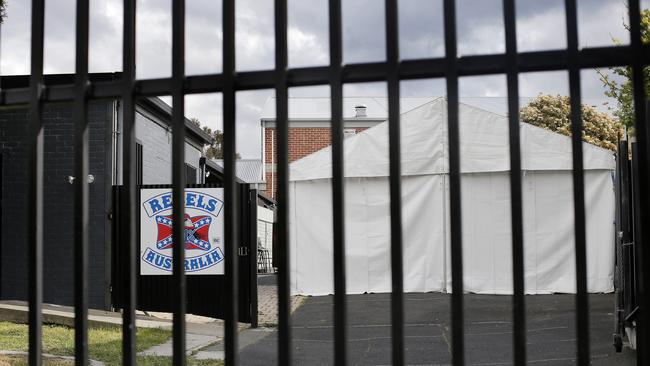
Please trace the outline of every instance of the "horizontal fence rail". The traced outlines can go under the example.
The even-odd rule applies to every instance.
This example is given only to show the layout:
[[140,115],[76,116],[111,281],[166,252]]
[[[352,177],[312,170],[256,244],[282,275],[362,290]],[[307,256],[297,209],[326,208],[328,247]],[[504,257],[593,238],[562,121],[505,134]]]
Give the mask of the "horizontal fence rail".
[[[185,0],[173,0],[172,43],[172,77],[136,81],[135,66],[135,0],[124,0],[123,31],[123,71],[109,80],[95,81],[88,73],[88,0],[77,0],[76,71],[73,78],[52,80],[43,75],[43,52],[45,0],[32,0],[31,37],[31,73],[28,85],[0,85],[0,106],[27,105],[30,111],[28,149],[28,215],[27,236],[29,279],[29,365],[42,364],[43,208],[43,127],[41,115],[43,103],[75,102],[75,175],[83,177],[88,173],[88,101],[95,99],[123,99],[123,183],[126,189],[126,247],[130,255],[124,278],[122,361],[124,365],[136,365],[135,328],[137,249],[136,241],[135,106],[137,97],[173,95],[173,202],[174,241],[180,243],[183,236],[184,138],[184,96],[189,94],[223,92],[225,200],[225,270],[228,281],[225,335],[226,365],[238,365],[237,331],[238,287],[237,263],[238,219],[235,183],[236,137],[236,91],[274,89],[276,97],[278,202],[277,233],[280,244],[278,286],[279,319],[278,364],[287,365],[292,363],[290,304],[289,217],[289,166],[288,87],[328,85],[331,92],[332,182],[334,270],[334,354],[337,366],[348,363],[346,306],[343,125],[342,84],[380,81],[387,82],[388,104],[390,183],[392,363],[398,365],[404,364],[403,254],[400,155],[399,87],[403,79],[445,78],[448,99],[452,288],[452,364],[465,365],[463,294],[462,230],[459,117],[459,77],[468,76],[506,74],[508,92],[513,283],[513,363],[518,365],[527,362],[524,285],[524,253],[518,75],[523,72],[568,71],[571,109],[574,215],[575,233],[577,356],[579,366],[590,364],[586,248],[584,170],[583,166],[580,73],[582,69],[627,66],[632,68],[639,166],[638,185],[650,187],[650,130],[647,125],[643,69],[650,61],[650,46],[641,44],[639,0],[629,0],[631,45],[578,49],[577,0],[565,0],[567,49],[518,53],[517,46],[515,0],[503,0],[506,53],[457,57],[456,0],[443,0],[445,57],[410,60],[399,60],[398,0],[385,0],[387,61],[343,65],[341,0],[329,0],[329,40],[330,66],[288,68],[287,0],[275,0],[275,69],[237,73],[235,62],[235,1],[223,0],[223,73],[185,76]],[[75,189],[75,355],[78,366],[88,363],[88,288],[88,186],[84,179],[77,179]],[[174,312],[173,333],[174,365],[185,365],[185,277],[182,250],[173,250],[177,308]],[[650,334],[643,326],[650,323],[646,310],[650,304],[650,292],[644,290],[650,279],[650,271],[643,271],[639,280],[640,331],[638,337],[638,363],[649,360]],[[640,223],[650,219],[650,190],[640,190]],[[643,262],[650,262],[650,249],[640,251]],[[643,238],[650,238],[650,224],[641,228]]]
[[[578,68],[585,69],[625,66],[637,62],[644,64],[650,63],[650,45],[640,45],[637,52],[630,46],[617,46],[579,49],[576,63]],[[567,69],[569,55],[566,49],[517,53],[517,72],[561,71]],[[465,56],[456,58],[458,77],[503,74],[507,72],[506,54]],[[447,60],[443,58],[427,58],[414,60],[401,60],[398,65],[398,78],[402,80],[445,77],[447,68]],[[342,83],[357,83],[387,81],[388,62],[370,62],[364,63],[342,65]],[[329,85],[331,68],[327,66],[291,68],[285,70],[287,87]],[[234,76],[233,89],[237,91],[271,89],[276,86],[277,70],[236,72]],[[185,94],[224,92],[224,74],[186,75],[183,90]],[[138,96],[162,96],[171,94],[172,77],[168,78],[144,79],[135,81],[134,90]],[[75,99],[75,89],[72,81],[65,83],[43,84],[43,93],[42,100],[46,102],[69,102]],[[112,99],[122,97],[122,82],[112,81],[91,82],[89,86],[89,97],[93,99]],[[15,105],[28,104],[30,100],[30,91],[28,87],[0,89],[0,105]]]

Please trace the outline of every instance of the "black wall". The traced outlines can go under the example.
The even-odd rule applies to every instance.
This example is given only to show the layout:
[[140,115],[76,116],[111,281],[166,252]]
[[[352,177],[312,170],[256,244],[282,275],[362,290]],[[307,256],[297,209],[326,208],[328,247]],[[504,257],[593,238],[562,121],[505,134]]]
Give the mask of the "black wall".
[[[73,144],[74,124],[71,104],[45,105],[43,115],[44,131],[44,302],[72,306],[74,285],[73,242],[73,187],[66,177],[74,175],[74,151]],[[26,108],[2,108],[0,112],[0,152],[2,156],[2,171],[0,267],[0,298],[4,300],[27,300],[27,259],[26,224],[29,219],[26,214],[26,162],[25,135],[27,130],[28,114]],[[112,102],[94,102],[89,105],[89,172],[96,179],[89,186],[90,211],[89,270],[89,305],[94,308],[105,308],[105,293],[110,278],[106,276],[107,250],[106,234],[107,230],[107,186],[110,182],[110,162],[108,153],[111,136]]]

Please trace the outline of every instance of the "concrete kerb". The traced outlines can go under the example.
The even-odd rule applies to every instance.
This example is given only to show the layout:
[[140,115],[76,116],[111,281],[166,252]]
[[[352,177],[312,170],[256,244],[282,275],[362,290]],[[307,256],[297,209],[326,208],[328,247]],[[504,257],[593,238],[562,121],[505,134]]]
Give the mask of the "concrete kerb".
[[[246,329],[240,330],[238,337],[238,350],[241,350],[248,346],[253,344],[275,331],[275,328],[248,328]],[[194,354],[194,358],[199,359],[224,359],[225,355],[224,346],[224,342],[220,341],[208,346],[204,347]]]
[[[196,323],[190,322],[186,323],[187,330],[186,339],[187,350],[189,354],[216,343],[223,337],[223,321],[189,315],[192,319],[196,318],[201,321]],[[43,323],[74,327],[74,309],[69,307],[49,305],[43,305]],[[21,302],[12,301],[0,303],[0,321],[6,321],[27,324],[29,308]],[[89,328],[119,327],[122,323],[122,314],[115,312],[108,312],[96,310],[89,310],[88,323]],[[160,318],[138,315],[136,322],[136,327],[147,328],[156,328],[168,330],[172,329],[171,314],[156,313]],[[168,342],[154,346],[140,353],[140,355],[172,356],[172,341],[171,338]],[[7,351],[0,351],[0,354],[10,354],[23,355],[19,352]],[[51,355],[47,357],[69,359],[67,357]],[[240,329],[245,328],[246,324],[239,324]],[[94,363],[99,366],[103,363]]]
[[[186,351],[187,355],[195,355],[206,349],[217,346],[222,343],[224,331],[223,326],[223,321],[219,320],[214,322],[205,324],[189,323],[186,324],[187,329],[186,336]],[[141,355],[172,356],[173,340],[171,339],[166,342],[152,347],[139,353]],[[241,334],[253,329],[247,324],[243,323],[238,323],[238,328],[241,340]],[[207,357],[211,359],[221,359],[224,357]]]
[[[29,310],[28,306],[9,303],[0,303],[0,320],[10,322],[27,324]],[[44,323],[55,324],[74,327],[74,312],[64,307],[59,308],[44,307],[42,313]],[[120,313],[115,313],[96,311],[91,311],[88,317],[88,326],[91,328],[97,328],[111,326],[121,326],[122,322],[122,317]],[[136,323],[137,327],[166,329],[172,325],[169,321],[137,318]]]
[[[186,352],[189,356],[196,351],[217,342],[220,338],[216,336],[201,335],[188,333],[186,335]],[[144,356],[165,356],[169,357],[173,356],[173,339],[169,339],[167,342],[152,347],[137,354],[139,355]]]
[[[58,359],[74,361],[76,359],[72,356],[62,356],[43,353],[43,358],[52,359]],[[0,355],[15,356],[28,356],[28,352],[16,351],[12,351],[0,350]],[[90,359],[88,363],[92,366],[104,366],[104,363],[100,361]]]

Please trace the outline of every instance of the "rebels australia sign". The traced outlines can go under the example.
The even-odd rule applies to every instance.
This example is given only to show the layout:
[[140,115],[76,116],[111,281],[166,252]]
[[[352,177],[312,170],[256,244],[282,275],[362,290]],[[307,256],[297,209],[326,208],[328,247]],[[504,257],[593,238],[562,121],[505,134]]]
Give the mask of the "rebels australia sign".
[[[192,188],[185,191],[184,240],[181,244],[185,250],[185,270],[188,275],[195,274],[224,274],[223,257],[223,188]],[[140,246],[141,270],[141,275],[163,275],[172,273],[172,249],[178,245],[172,240],[172,194],[171,189],[141,189],[141,242]]]

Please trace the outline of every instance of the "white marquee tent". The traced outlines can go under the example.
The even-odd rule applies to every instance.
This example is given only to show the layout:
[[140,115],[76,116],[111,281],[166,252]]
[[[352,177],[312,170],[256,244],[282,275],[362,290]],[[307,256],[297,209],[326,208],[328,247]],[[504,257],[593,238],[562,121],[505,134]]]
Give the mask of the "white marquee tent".
[[[465,291],[489,294],[512,294],[511,234],[510,211],[508,122],[506,117],[465,104],[460,104],[462,221]],[[451,291],[448,156],[446,99],[438,98],[402,114],[401,119],[404,289],[408,292]],[[522,150],[525,264],[525,292],[531,294],[575,292],[575,273],[571,138],[521,122],[520,129]],[[384,123],[345,139],[346,251],[347,293],[391,292],[388,137],[388,125]],[[290,243],[292,292],[296,294],[321,295],[333,293],[331,181],[331,148],[326,148],[290,164]],[[612,174],[616,166],[612,152],[583,142],[585,178],[588,284],[589,292],[613,292],[614,191]]]

